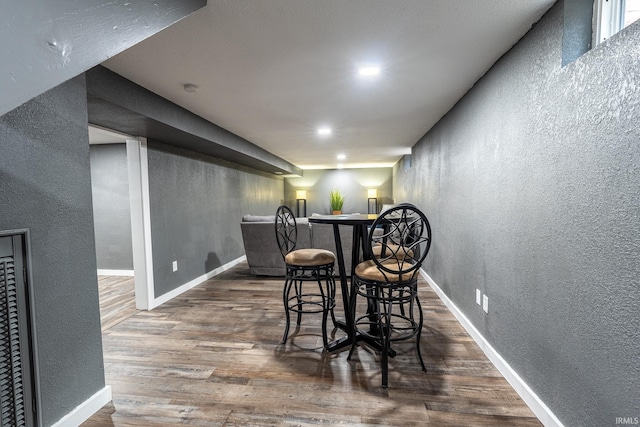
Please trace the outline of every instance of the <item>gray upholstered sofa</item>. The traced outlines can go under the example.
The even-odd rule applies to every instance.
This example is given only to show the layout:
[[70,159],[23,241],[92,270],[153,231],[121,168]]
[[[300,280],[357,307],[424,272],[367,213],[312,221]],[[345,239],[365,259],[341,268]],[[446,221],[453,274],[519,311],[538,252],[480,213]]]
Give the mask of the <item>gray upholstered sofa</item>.
[[[278,276],[284,276],[286,272],[284,262],[278,248],[275,235],[275,216],[244,215],[240,223],[247,261],[251,273],[255,275]],[[334,234],[332,225],[324,224],[310,224],[307,218],[296,218],[298,232],[297,249],[312,247],[326,249],[336,253]],[[340,225],[340,233],[347,274],[350,274],[351,264],[353,234],[352,227]],[[336,262],[336,275],[338,267]]]

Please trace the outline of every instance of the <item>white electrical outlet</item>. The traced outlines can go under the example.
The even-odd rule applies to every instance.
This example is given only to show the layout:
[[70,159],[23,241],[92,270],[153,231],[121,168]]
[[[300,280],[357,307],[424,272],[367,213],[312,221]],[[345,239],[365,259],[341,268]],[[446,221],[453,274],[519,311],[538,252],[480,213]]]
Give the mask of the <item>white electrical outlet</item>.
[[482,307],[486,314],[487,313],[488,315],[488,297],[487,295],[483,295],[483,300]]
[[476,290],[476,303],[477,305],[481,305],[481,303],[482,295],[481,290],[477,289]]
[[173,272],[176,272],[178,269],[178,264],[177,259],[175,262],[174,260],[172,264]]

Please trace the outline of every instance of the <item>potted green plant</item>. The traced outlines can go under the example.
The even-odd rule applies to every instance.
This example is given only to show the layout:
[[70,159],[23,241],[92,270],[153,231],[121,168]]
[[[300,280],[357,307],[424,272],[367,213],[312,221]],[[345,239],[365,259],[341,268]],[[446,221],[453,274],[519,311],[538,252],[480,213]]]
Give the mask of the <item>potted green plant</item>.
[[329,192],[330,200],[330,205],[332,214],[337,215],[341,214],[344,201],[344,198],[339,190],[336,189]]

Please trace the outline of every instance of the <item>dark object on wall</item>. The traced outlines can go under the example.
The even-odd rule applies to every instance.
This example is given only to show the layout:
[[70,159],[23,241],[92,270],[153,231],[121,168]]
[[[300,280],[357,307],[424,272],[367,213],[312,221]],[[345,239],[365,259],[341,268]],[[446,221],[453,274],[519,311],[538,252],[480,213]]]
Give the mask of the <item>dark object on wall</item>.
[[0,232],[0,421],[3,426],[34,426],[36,417],[35,404],[35,378],[32,351],[33,345],[27,281],[25,233]]
[[592,48],[592,31],[593,9],[594,5],[593,0],[565,0],[563,10],[564,14],[563,19],[562,50],[562,65],[564,66],[572,62]]
[[404,158],[404,170],[408,170],[411,168],[412,164],[412,155],[405,155]]

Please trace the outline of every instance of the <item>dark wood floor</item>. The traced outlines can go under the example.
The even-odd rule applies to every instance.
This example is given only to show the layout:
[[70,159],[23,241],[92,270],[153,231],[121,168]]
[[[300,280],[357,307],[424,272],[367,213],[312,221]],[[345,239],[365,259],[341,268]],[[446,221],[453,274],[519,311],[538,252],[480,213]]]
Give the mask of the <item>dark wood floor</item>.
[[103,332],[137,313],[135,306],[134,277],[116,276],[99,276],[98,279],[100,298],[101,327]]
[[[346,361],[347,351],[329,355],[322,352],[318,316],[308,316],[286,345],[279,345],[285,324],[281,299],[282,279],[251,276],[243,263],[151,311],[122,310],[122,320],[115,319],[113,303],[102,306],[111,314],[103,317],[106,326],[103,333],[106,383],[112,387],[113,401],[88,420],[83,426],[299,426],[336,424],[352,426],[537,426],[542,425],[480,350],[426,283],[422,282],[420,295],[425,316],[422,349],[428,372],[421,371],[411,343],[394,345],[399,355],[390,361],[389,390],[381,389],[377,354],[365,347],[359,347],[353,361]],[[105,289],[105,297],[114,294]]]

